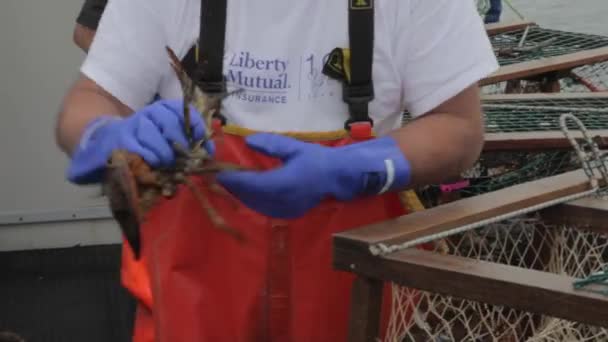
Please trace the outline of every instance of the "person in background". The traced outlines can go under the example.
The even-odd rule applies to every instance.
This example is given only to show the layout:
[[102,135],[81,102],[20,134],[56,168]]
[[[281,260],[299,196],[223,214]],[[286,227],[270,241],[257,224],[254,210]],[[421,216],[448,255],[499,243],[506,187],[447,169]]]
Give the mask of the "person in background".
[[502,0],[490,0],[490,7],[488,11],[485,16],[485,20],[484,18],[486,24],[495,23],[499,22],[502,11]]
[[86,53],[87,53],[95,35],[98,25],[107,3],[107,0],[85,0],[80,12],[76,20],[76,24],[73,33],[73,42]]

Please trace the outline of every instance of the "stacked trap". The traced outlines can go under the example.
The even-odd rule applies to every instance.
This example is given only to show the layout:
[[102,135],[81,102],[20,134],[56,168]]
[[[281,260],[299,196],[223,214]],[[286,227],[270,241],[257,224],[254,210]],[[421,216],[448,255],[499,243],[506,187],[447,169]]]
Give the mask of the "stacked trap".
[[[392,313],[383,341],[595,341],[608,339],[608,295],[595,293],[604,290],[593,280],[590,287],[575,288],[575,283],[604,270],[608,263],[608,231],[602,223],[608,216],[608,207],[600,192],[589,193],[592,186],[581,166],[582,162],[562,128],[560,119],[563,114],[574,113],[586,127],[584,134],[572,120],[567,122],[568,135],[580,141],[586,135],[598,148],[608,136],[608,93],[562,94],[495,95],[484,97],[488,143],[477,165],[456,182],[468,184],[448,193],[441,192],[441,186],[424,188],[418,193],[428,209],[395,220],[337,235],[334,245],[335,267],[359,275],[354,291],[352,341],[372,341],[377,324],[374,314],[364,314],[377,311],[380,279],[392,283]],[[467,227],[458,233],[443,234],[452,229]],[[417,249],[425,241],[432,251]],[[537,209],[536,204],[561,200]]]
[[594,92],[608,90],[608,37],[596,35],[570,32],[541,27],[533,22],[524,21],[515,23],[487,25],[487,31],[502,69],[481,81],[486,94],[507,93],[553,92],[563,91],[572,92],[590,91]]
[[[509,186],[554,175],[579,168],[580,163],[570,143],[560,128],[559,117],[565,113],[571,113],[581,120],[600,148],[608,147],[608,93],[559,93],[549,94],[494,95],[484,97],[482,106],[484,110],[486,131],[484,151],[475,167],[463,175],[469,185],[456,191],[459,197],[468,197],[500,189]],[[424,188],[419,193],[426,207],[437,205],[440,200],[441,186],[437,185]],[[408,114],[404,115],[404,125],[411,120]],[[576,128],[570,122],[568,128]],[[450,197],[454,199],[454,193],[450,193]]]

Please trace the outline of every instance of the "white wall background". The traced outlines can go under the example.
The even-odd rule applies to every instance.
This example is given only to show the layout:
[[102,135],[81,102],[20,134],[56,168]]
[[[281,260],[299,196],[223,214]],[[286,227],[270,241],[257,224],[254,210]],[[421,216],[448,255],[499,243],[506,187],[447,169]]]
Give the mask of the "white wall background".
[[[0,9],[0,186],[0,250],[22,249],[83,244],[117,242],[119,237],[117,226],[110,220],[89,220],[13,225],[5,222],[21,217],[25,220],[37,219],[44,220],[54,215],[80,216],[86,214],[82,210],[106,205],[103,200],[95,197],[98,189],[84,189],[69,185],[64,180],[65,158],[55,146],[53,132],[56,113],[63,94],[76,75],[84,55],[72,42],[72,32],[75,20],[83,0],[3,0]],[[608,35],[608,0],[510,0],[527,17],[544,26],[565,30]],[[516,17],[506,5],[503,20],[507,21]]]
[[76,76],[84,55],[72,42],[72,33],[76,16],[82,4],[82,0],[3,0],[0,9],[0,184],[0,250],[34,248],[50,245],[68,246],[81,243],[117,241],[118,233],[117,228],[112,221],[81,221],[28,225],[7,225],[6,221],[18,217],[26,221],[36,218],[44,220],[58,212],[77,216],[82,213],[77,209],[105,205],[103,199],[96,196],[98,189],[84,189],[67,184],[64,180],[66,158],[54,144],[54,124],[61,99],[71,82]]

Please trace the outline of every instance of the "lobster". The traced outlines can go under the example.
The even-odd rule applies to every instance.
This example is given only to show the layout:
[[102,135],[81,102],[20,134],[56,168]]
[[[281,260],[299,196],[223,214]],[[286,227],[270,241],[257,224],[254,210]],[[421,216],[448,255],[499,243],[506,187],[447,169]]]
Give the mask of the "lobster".
[[[184,184],[194,195],[203,210],[207,212],[210,219],[215,226],[242,241],[243,237],[239,232],[227,225],[208,200],[190,179],[191,175],[212,175],[220,171],[241,170],[246,169],[238,165],[216,161],[205,147],[205,143],[214,138],[214,131],[211,127],[214,114],[218,112],[222,99],[239,91],[215,95],[205,94],[188,75],[175,54],[170,48],[166,47],[172,67],[177,76],[183,91],[184,131],[189,146],[181,146],[176,143],[172,143],[176,158],[175,163],[171,167],[154,169],[149,166],[141,156],[124,150],[113,151],[107,166],[103,188],[109,200],[109,205],[113,216],[131,247],[136,257],[139,257],[141,243],[139,230],[147,212],[154,207],[160,197],[170,198],[175,195],[179,184]],[[202,115],[205,125],[204,137],[196,141],[191,130],[191,105]],[[210,189],[219,194],[229,196],[227,192],[215,182],[210,182]]]

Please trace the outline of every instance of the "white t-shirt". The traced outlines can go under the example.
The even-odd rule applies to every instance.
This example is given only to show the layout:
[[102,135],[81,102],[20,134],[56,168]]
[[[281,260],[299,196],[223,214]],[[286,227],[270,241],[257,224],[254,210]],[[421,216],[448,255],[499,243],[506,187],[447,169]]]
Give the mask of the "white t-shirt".
[[[346,104],[342,100],[342,82],[326,77],[321,71],[324,57],[336,47],[348,47],[348,2],[332,0],[228,0],[224,69],[229,89],[244,88],[244,92],[224,100],[222,111],[230,123],[256,130],[287,131],[323,131],[341,129],[348,116]],[[474,2],[470,0],[376,0],[373,75],[375,98],[370,105],[370,115],[374,121],[376,133],[381,134],[400,126],[403,109],[415,116],[422,115],[497,69],[498,65]],[[81,71],[129,107],[135,110],[149,103],[156,93],[163,98],[181,98],[181,89],[170,65],[165,46],[170,46],[181,59],[199,37],[200,0],[110,0],[101,19],[96,36]]]

